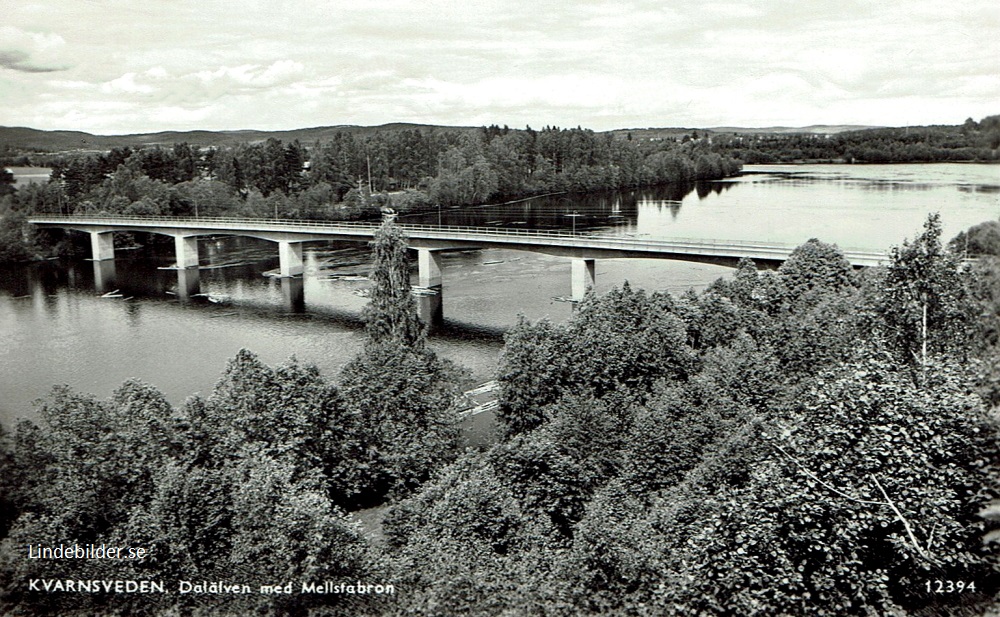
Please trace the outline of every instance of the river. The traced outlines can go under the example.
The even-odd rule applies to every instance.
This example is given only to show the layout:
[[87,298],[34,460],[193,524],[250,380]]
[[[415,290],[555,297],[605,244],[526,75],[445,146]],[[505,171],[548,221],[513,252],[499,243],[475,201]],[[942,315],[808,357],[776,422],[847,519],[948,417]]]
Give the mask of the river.
[[[201,241],[200,291],[227,302],[183,301],[176,271],[157,269],[173,262],[172,251],[148,247],[117,252],[113,285],[122,297],[102,298],[108,268],[86,261],[41,263],[0,269],[0,425],[10,428],[17,417],[35,417],[32,402],[60,383],[104,398],[129,377],[155,384],[175,405],[194,393],[209,394],[226,363],[241,348],[253,349],[266,363],[277,364],[294,355],[299,361],[316,364],[326,376],[333,376],[364,344],[360,312],[366,300],[355,293],[367,287],[368,253],[363,245],[320,243],[306,245],[306,274],[301,281],[303,304],[288,283],[261,275],[278,265],[274,244],[245,238],[214,238]],[[928,212],[940,211],[947,239],[973,224],[1000,217],[1000,166],[973,164],[929,164],[921,165],[877,165],[748,166],[741,177],[699,186],[581,195],[556,195],[508,204],[404,217],[403,221],[529,228],[556,228],[651,237],[684,237],[800,243],[814,236],[849,248],[886,248],[918,233]],[[568,259],[508,250],[487,250],[446,254],[442,267],[444,324],[429,339],[436,352],[469,368],[476,383],[492,378],[503,343],[503,332],[519,318],[566,320],[572,307],[553,298],[569,295],[570,265]],[[719,266],[670,261],[621,259],[597,261],[597,292],[602,293],[627,280],[635,287],[679,293],[691,288],[699,290],[731,271]]]

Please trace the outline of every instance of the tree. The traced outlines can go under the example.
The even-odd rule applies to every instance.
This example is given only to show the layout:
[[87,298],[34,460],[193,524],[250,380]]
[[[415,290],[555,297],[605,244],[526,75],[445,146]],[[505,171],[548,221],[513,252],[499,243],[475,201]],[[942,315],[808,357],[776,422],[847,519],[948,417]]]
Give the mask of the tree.
[[0,167],[0,197],[14,193],[16,189],[14,188],[15,182],[15,176],[8,170],[6,168]]
[[574,347],[574,369],[583,385],[598,397],[614,392],[642,401],[656,382],[661,379],[684,380],[697,369],[697,359],[687,344],[687,330],[683,321],[673,313],[673,300],[664,295],[648,295],[642,290],[634,291],[626,281],[621,288],[617,288],[600,297],[592,295],[583,302],[568,328]]
[[239,202],[230,186],[220,181],[212,179],[200,179],[180,183],[174,186],[177,201],[180,208],[175,214],[185,216],[202,216],[209,217],[230,214],[239,206]]
[[544,320],[532,325],[522,316],[515,327],[505,333],[505,343],[497,373],[500,388],[499,407],[496,415],[501,431],[501,436],[506,438],[534,429],[547,420],[545,413],[546,406],[557,401],[573,382],[571,340],[565,329]]
[[[555,568],[558,577],[564,584],[563,596],[557,599],[572,606],[577,614],[614,614],[623,612],[623,605],[638,604],[631,601],[640,590],[654,589],[664,581],[664,558],[669,548],[656,526],[656,521],[649,516],[648,504],[644,503],[618,481],[614,481],[599,491],[588,504],[584,515],[576,528],[571,549]],[[653,611],[649,614],[658,614],[662,611]]]
[[[942,364],[929,365],[926,385],[914,384],[906,367],[898,367],[887,353],[867,348],[849,362],[824,372],[796,407],[765,421],[751,422],[708,455],[676,490],[664,494],[652,517],[666,536],[664,574],[674,583],[653,597],[658,610],[670,614],[885,614],[937,605],[936,615],[951,603],[989,597],[998,584],[979,548],[983,525],[975,520],[988,462],[997,458],[997,443],[987,427],[980,400],[972,394],[968,377]],[[980,595],[961,599],[927,594],[924,580],[935,579],[976,580]]]
[[929,216],[924,226],[924,232],[911,243],[904,241],[903,246],[892,248],[891,261],[874,302],[884,336],[903,361],[926,365],[930,353],[954,352],[960,357],[964,355],[973,323],[974,307],[970,301],[967,289],[967,274],[958,256],[943,249],[940,238],[941,232],[940,215],[935,213]]
[[1000,221],[991,220],[973,226],[966,231],[960,232],[948,245],[950,250],[954,253],[968,257],[973,257],[985,255],[1000,256]]
[[438,359],[435,353],[426,347],[426,331],[418,317],[411,291],[405,238],[391,216],[386,218],[376,233],[373,243],[372,286],[369,303],[364,310],[367,340],[363,351],[342,369],[340,383],[345,402],[352,416],[360,446],[354,469],[348,474],[356,490],[358,503],[380,503],[386,496],[398,497],[410,492],[429,478],[432,471],[456,456],[456,417],[450,413],[465,373],[447,361]]
[[192,399],[186,404],[188,437],[199,446],[189,451],[189,455],[200,464],[211,464],[226,450],[237,450],[249,444],[291,468],[296,480],[317,473],[323,487],[336,503],[346,503],[355,490],[344,482],[357,446],[353,436],[354,427],[337,388],[322,377],[315,366],[300,364],[294,359],[273,369],[260,361],[254,353],[244,349],[231,359],[208,400]]
[[[126,382],[105,402],[60,387],[39,404],[40,426],[24,421],[18,428],[10,472],[18,488],[9,496],[18,514],[0,545],[0,608],[3,612],[160,614],[206,607],[194,596],[170,594],[140,597],[98,594],[69,598],[64,594],[34,594],[25,590],[24,580],[49,576],[75,580],[115,579],[176,580],[240,580],[254,587],[286,580],[295,582],[368,576],[371,557],[367,543],[334,500],[342,498],[345,473],[344,449],[351,447],[349,419],[342,412],[336,389],[322,380],[315,368],[292,363],[272,369],[244,350],[232,361],[209,399],[193,398],[177,413],[157,390],[137,381]],[[150,551],[149,557],[134,561],[70,559],[56,566],[49,560],[24,559],[25,545],[57,546],[61,543],[143,547]],[[284,613],[316,604],[346,606],[332,596],[216,598],[211,606],[227,612],[278,611]]]
[[33,238],[33,231],[27,223],[27,215],[8,206],[9,197],[0,202],[0,263],[29,261],[34,255]]
[[398,498],[412,491],[428,479],[434,470],[453,459],[457,453],[457,420],[452,407],[460,391],[459,384],[467,377],[464,372],[425,347],[413,348],[392,340],[368,343],[363,351],[341,370],[339,382],[346,408],[350,414],[353,435],[358,444],[349,463],[343,470],[345,485],[352,487],[352,504],[375,505],[387,498]]
[[[298,470],[261,452],[252,450],[245,453],[235,470],[234,481],[241,489],[232,493],[232,520],[231,551],[221,575],[247,581],[254,588],[279,581],[292,581],[294,586],[309,580],[315,582],[338,579],[355,580],[370,573],[366,543],[357,527],[340,509],[331,503],[317,478],[300,475]],[[342,604],[338,599],[297,593],[288,597],[264,598],[260,604],[270,604],[281,612],[317,605]]]
[[627,284],[601,297],[588,296],[573,319],[565,326],[554,326],[544,321],[534,325],[522,320],[508,335],[498,371],[501,394],[498,416],[504,434],[510,436],[540,426],[547,417],[546,406],[570,392],[597,397],[616,396],[621,410],[627,409],[631,403],[645,399],[654,384],[661,379],[683,380],[697,368],[697,359],[687,343],[688,331],[684,321],[673,313],[673,302],[666,296],[649,296],[641,291],[636,292]]
[[373,252],[373,262],[371,274],[372,284],[369,304],[364,309],[367,336],[370,343],[394,342],[407,347],[422,348],[425,341],[425,329],[417,315],[415,302],[411,293],[410,275],[406,239],[401,230],[395,223],[392,217],[386,217],[377,231],[371,244]]
[[[23,549],[30,542],[47,546],[106,542],[120,539],[119,532],[135,512],[147,506],[154,492],[156,471],[177,452],[172,409],[161,393],[141,382],[129,381],[122,385],[107,402],[75,393],[65,386],[54,389],[51,395],[39,403],[40,426],[22,420],[15,434],[14,469],[18,482],[15,501],[19,515],[0,547],[0,579],[11,582],[0,591],[0,605],[5,612],[12,607],[60,612],[69,609],[69,604],[58,598],[40,599],[12,582],[54,574],[51,562],[24,559]],[[87,579],[98,578],[103,574],[117,576],[114,566],[90,560],[73,560],[57,570],[61,577]],[[93,599],[98,606],[105,600]]]
[[793,304],[808,300],[828,291],[837,291],[853,283],[853,268],[837,246],[828,244],[813,238],[796,248],[785,262],[779,267],[778,272],[786,291],[786,302]]
[[41,429],[25,421],[19,424],[15,452],[19,460],[38,466],[30,474],[27,498],[37,511],[42,511],[58,520],[69,537],[94,538],[124,520],[130,509],[148,498],[152,486],[151,473],[173,450],[174,444],[171,407],[156,389],[137,381],[129,381],[122,385],[107,403],[78,394],[65,387],[55,388],[50,396],[40,403],[39,414],[43,423]]

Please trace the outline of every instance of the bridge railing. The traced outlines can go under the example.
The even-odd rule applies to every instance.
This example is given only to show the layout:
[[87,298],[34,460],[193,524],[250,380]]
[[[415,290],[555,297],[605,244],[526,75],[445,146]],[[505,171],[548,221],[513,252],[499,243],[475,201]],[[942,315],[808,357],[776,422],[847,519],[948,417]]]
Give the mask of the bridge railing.
[[[399,223],[399,227],[404,231],[447,234],[468,234],[482,237],[493,236],[547,239],[582,239],[640,246],[678,246],[732,248],[750,248],[765,251],[790,251],[798,245],[771,242],[683,237],[658,238],[650,237],[646,234],[604,234],[585,231],[573,232],[560,230],[516,229],[486,226],[431,225]],[[29,222],[38,223],[55,222],[101,224],[111,225],[132,223],[150,225],[175,226],[179,224],[192,227],[201,226],[210,228],[215,226],[245,229],[290,231],[308,229],[317,231],[342,229],[355,231],[374,232],[381,223],[366,221],[326,221],[291,219],[263,219],[228,217],[177,217],[126,215],[85,215],[81,216],[59,215],[39,215],[29,217]],[[887,252],[862,248],[840,247],[846,253],[879,257],[885,257]]]

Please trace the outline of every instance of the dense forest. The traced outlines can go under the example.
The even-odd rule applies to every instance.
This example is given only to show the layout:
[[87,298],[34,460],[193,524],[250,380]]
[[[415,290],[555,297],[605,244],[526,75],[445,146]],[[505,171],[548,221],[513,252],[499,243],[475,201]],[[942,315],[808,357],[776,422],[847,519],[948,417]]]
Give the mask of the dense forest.
[[6,148],[2,157],[4,164],[44,163],[53,169],[50,183],[13,190],[13,178],[5,171],[0,178],[0,262],[22,261],[43,255],[64,254],[70,249],[60,233],[52,230],[37,237],[23,220],[36,212],[196,216],[225,216],[341,220],[375,219],[386,205],[401,213],[486,203],[543,194],[629,188],[725,178],[739,172],[743,163],[776,163],[810,161],[881,163],[1000,160],[1000,115],[968,120],[962,125],[870,129],[827,134],[718,133],[706,130],[652,137],[657,131],[643,130],[600,133],[580,128],[512,129],[495,125],[479,129],[391,126],[366,130],[324,130],[327,138],[307,145],[275,138],[229,145],[227,140],[207,147],[181,142],[166,146],[120,146],[105,152],[48,153]]
[[[971,265],[941,243],[939,218],[931,216],[919,236],[892,249],[889,266],[854,271],[837,247],[811,239],[776,271],[758,270],[750,260],[700,294],[647,293],[624,286],[600,297],[590,294],[567,324],[521,322],[507,334],[500,367],[499,441],[485,448],[460,450],[451,406],[466,373],[435,356],[415,315],[403,237],[388,219],[374,242],[374,269],[364,351],[332,379],[294,360],[271,368],[245,350],[232,359],[211,394],[174,407],[151,385],[127,381],[106,401],[58,387],[39,404],[40,424],[23,422],[8,436],[0,461],[2,607],[12,613],[415,615],[978,615],[987,612],[1000,587],[1000,544],[995,526],[1000,516],[1000,258],[986,255]],[[253,585],[322,582],[393,585],[394,594],[119,595],[31,593],[25,580],[61,578],[216,581]],[[153,556],[130,562],[25,560],[25,545],[73,542],[149,546]],[[380,503],[386,509],[380,526],[359,526],[349,513]]]
[[273,139],[229,147],[201,148],[184,143],[167,148],[117,148],[105,153],[51,158],[52,176],[50,183],[27,186],[13,193],[8,179],[0,193],[0,262],[23,260],[50,248],[57,240],[50,235],[34,239],[23,220],[34,212],[97,214],[266,217],[333,220],[377,218],[383,205],[404,212],[446,206],[472,205],[537,194],[614,189],[723,178],[740,172],[741,162],[712,151],[708,143],[638,143],[583,129],[514,130],[492,126],[475,131],[456,132],[412,129],[364,133],[338,132],[328,141],[307,146]]
[[979,123],[970,118],[959,126],[927,126],[869,129],[828,134],[714,134],[705,136],[711,141],[713,151],[739,159],[748,164],[777,163],[816,161],[857,163],[903,163],[926,162],[979,161],[987,162],[1000,160],[1000,115],[983,118]]

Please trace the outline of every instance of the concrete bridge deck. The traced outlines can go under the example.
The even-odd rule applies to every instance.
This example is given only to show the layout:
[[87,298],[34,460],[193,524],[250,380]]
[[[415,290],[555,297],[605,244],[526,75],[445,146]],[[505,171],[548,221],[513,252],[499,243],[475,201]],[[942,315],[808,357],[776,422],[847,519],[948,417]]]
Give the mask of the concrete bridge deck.
[[[669,238],[595,233],[479,227],[400,224],[410,246],[418,252],[419,284],[424,287],[441,287],[440,251],[476,248],[508,248],[572,258],[572,298],[579,300],[594,283],[594,260],[612,258],[672,259],[735,266],[741,258],[747,257],[762,265],[778,265],[788,258],[796,246],[776,243],[727,240]],[[28,222],[39,227],[71,229],[91,234],[93,259],[99,261],[114,258],[113,233],[117,231],[156,233],[175,237],[178,269],[198,267],[198,236],[235,235],[260,238],[278,243],[280,276],[291,277],[302,273],[302,242],[335,240],[366,242],[372,238],[380,224],[373,222],[340,222],[276,219],[247,219],[220,217],[90,216],[40,215],[30,217]],[[875,266],[888,260],[887,252],[856,249],[842,249],[849,262],[856,267]]]
[[[747,257],[762,262],[784,262],[796,245],[734,240],[679,238],[654,238],[643,236],[596,234],[592,233],[483,227],[418,225],[400,223],[400,227],[408,237],[412,248],[433,250],[502,247],[576,257],[583,252],[594,258],[662,258],[701,261],[697,258],[736,259]],[[88,232],[133,231],[188,237],[208,235],[242,235],[274,241],[301,242],[336,239],[366,241],[372,237],[379,224],[370,222],[335,222],[280,219],[196,218],[121,216],[70,216],[46,215],[29,217],[29,222],[42,227],[58,227]],[[887,260],[887,252],[859,249],[842,249],[849,262],[858,267],[877,265]]]

